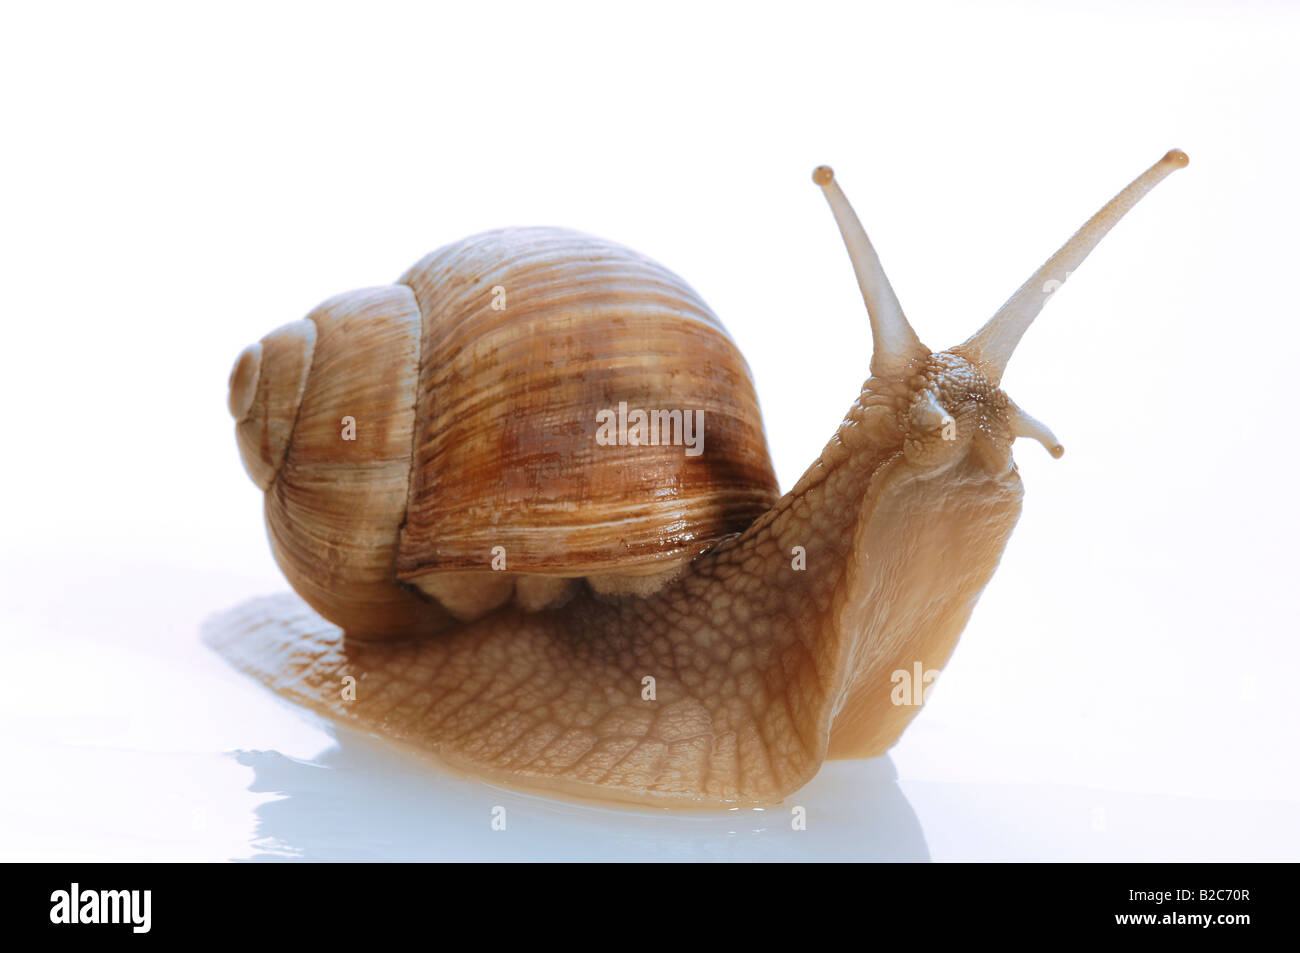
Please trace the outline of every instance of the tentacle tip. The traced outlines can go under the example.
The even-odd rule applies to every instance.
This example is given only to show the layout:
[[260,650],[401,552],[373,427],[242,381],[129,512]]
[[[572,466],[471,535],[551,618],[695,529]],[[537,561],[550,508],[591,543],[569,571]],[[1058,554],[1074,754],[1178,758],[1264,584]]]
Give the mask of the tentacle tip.
[[1064,446],[1058,443],[1052,446],[1048,447],[1048,451],[1054,459],[1059,459],[1064,455]]
[[815,184],[822,187],[830,185],[834,179],[834,174],[832,168],[827,165],[820,165],[813,170],[812,177]]
[[1182,168],[1188,166],[1190,160],[1187,154],[1179,149],[1172,149],[1162,158],[1162,163],[1172,165],[1178,168]]

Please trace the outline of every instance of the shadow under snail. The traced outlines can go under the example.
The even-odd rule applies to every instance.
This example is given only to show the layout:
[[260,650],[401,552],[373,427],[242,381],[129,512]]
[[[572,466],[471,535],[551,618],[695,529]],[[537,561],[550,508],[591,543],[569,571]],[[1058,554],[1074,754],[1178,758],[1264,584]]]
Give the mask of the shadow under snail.
[[[962,345],[931,353],[909,325],[863,228],[827,166],[814,171],[842,234],[868,310],[873,342],[869,377],[826,447],[788,494],[778,494],[749,369],[719,321],[686,282],[642,255],[597,237],[551,228],[504,229],[471,237],[434,251],[391,285],[341,294],[242,352],[230,377],[229,403],[245,468],[264,493],[272,553],[297,594],[253,600],[209,622],[205,637],[236,666],[315,711],[430,750],[448,764],[511,786],[646,803],[775,803],[810,780],[825,759],[872,757],[892,747],[920,705],[899,703],[899,673],[943,668],[1021,513],[1022,485],[1010,451],[1016,437],[1033,437],[1058,458],[1064,450],[1048,428],[1020,409],[998,386],[1012,351],[1053,290],[1142,195],[1188,158],[1172,150],[1109,202]],[[682,430],[699,422],[699,453],[685,453]],[[599,439],[617,414],[619,439]]]

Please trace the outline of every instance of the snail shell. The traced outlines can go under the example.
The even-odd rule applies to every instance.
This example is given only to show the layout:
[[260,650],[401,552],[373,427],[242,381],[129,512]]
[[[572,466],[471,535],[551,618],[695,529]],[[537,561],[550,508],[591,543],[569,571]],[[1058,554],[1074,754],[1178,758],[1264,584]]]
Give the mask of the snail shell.
[[[312,607],[356,638],[385,638],[476,618],[512,599],[533,610],[562,603],[579,578],[610,594],[653,592],[703,551],[746,528],[779,498],[752,379],[744,359],[716,316],[686,282],[646,257],[615,243],[559,228],[517,228],[488,232],[445,246],[425,257],[391,286],[355,291],[327,300],[302,320],[284,326],[240,354],[230,379],[230,405],[246,470],[265,493],[265,512],[273,553],[291,584]],[[597,441],[598,414],[621,407],[702,416],[707,452],[689,456],[681,442],[609,445]],[[344,439],[344,417],[354,418],[354,439]]]

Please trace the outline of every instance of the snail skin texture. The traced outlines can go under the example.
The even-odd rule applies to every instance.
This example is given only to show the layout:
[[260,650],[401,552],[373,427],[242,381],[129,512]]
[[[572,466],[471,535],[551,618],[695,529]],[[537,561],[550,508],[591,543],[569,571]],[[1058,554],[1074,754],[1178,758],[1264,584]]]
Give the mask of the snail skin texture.
[[[871,758],[889,749],[921,707],[924,685],[946,662],[1019,517],[1022,491],[1011,443],[1030,436],[1059,458],[1060,441],[998,388],[1010,355],[1050,294],[1147,190],[1189,160],[1172,150],[1108,203],[1020,288],[985,326],[958,347],[931,353],[908,324],[863,228],[827,166],[814,171],[844,238],[867,308],[873,340],[869,377],[826,447],[788,494],[778,495],[747,366],[712,312],[679,277],[624,247],[561,229],[510,229],[476,236],[434,251],[393,285],[338,296],[241,353],[231,376],[229,402],[245,467],[262,490],[272,551],[296,593],[250,601],[208,622],[205,638],[235,666],[318,713],[421,747],[455,768],[509,786],[652,804],[773,804],[805,784],[827,758]],[[659,442],[597,440],[598,420],[621,408],[703,411],[703,453],[690,457],[670,425]]]

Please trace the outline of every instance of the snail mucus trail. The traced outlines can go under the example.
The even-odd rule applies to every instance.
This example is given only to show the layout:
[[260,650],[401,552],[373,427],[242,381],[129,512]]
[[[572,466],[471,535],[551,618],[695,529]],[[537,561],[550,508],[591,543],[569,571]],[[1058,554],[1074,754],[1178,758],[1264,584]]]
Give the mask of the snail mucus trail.
[[[871,757],[890,748],[920,707],[897,703],[898,672],[942,670],[1020,515],[1022,485],[1010,449],[1015,438],[1032,437],[1059,458],[1063,447],[1048,428],[1018,407],[999,385],[1013,350],[1052,292],[1138,199],[1188,158],[1174,149],[1106,204],[968,340],[947,350],[930,352],[908,323],[866,234],[828,167],[813,173],[838,223],[867,308],[873,343],[869,377],[821,454],[787,494],[777,492],[748,369],[713,313],[679,277],[622,246],[558,229],[509,229],[472,237],[433,252],[390,286],[340,295],[243,352],[231,376],[230,404],[245,465],[263,491],[272,550],[298,595],[253,600],[211,621],[206,638],[235,665],[312,710],[424,748],[453,766],[508,785],[650,804],[773,803],[805,784],[826,758]],[[593,416],[624,401],[629,407],[701,409],[710,423],[707,452],[688,460],[678,446],[597,446]],[[483,291],[509,286],[510,308],[493,313]],[[358,420],[357,441],[340,442],[336,422],[346,413]],[[489,553],[499,544],[509,556],[509,572],[492,572]],[[797,546],[807,554],[806,572],[789,556]],[[351,676],[357,694],[344,699],[338,687]]]

